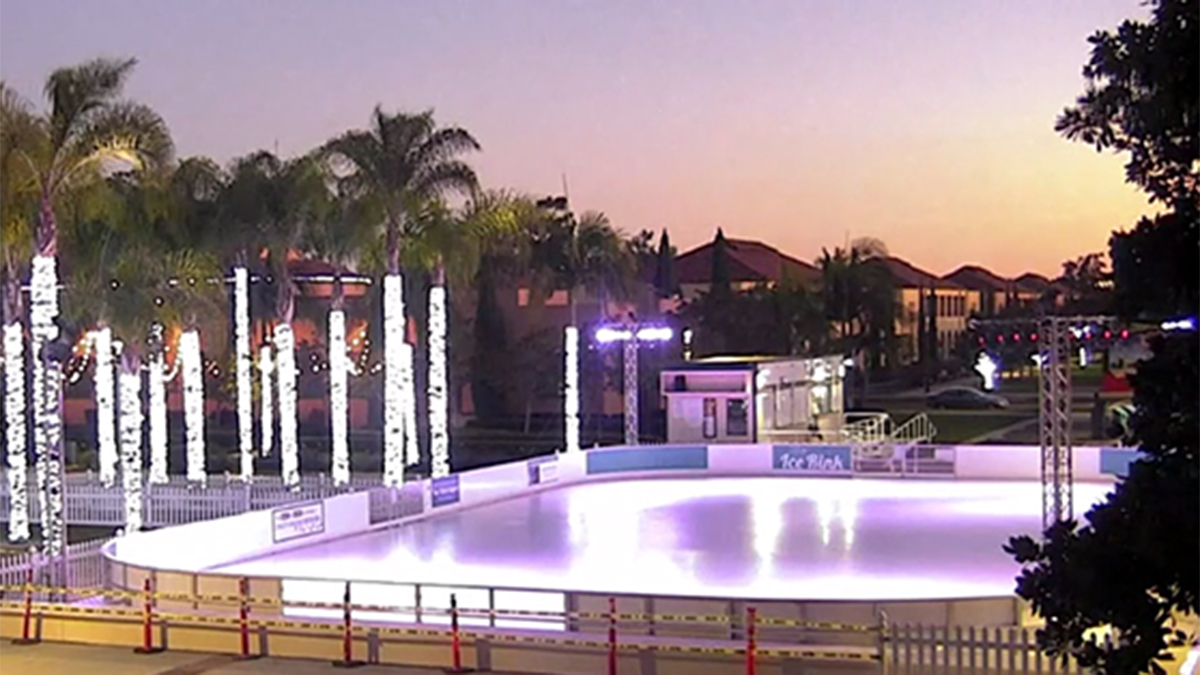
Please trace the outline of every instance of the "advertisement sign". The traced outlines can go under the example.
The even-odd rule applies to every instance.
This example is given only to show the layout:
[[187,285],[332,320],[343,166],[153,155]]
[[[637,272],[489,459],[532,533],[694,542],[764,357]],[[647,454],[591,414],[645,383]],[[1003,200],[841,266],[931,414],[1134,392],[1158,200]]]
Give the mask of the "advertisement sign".
[[323,533],[325,529],[324,503],[319,501],[312,503],[288,506],[272,510],[273,543],[278,543]]
[[772,447],[773,469],[813,475],[850,475],[852,471],[852,449],[848,446],[812,445],[777,445]]
[[708,468],[707,446],[649,446],[642,448],[631,448],[590,451],[586,457],[586,470],[588,475],[623,472],[635,472],[669,470],[704,470]]
[[531,486],[542,484],[552,483],[557,480],[557,457],[552,456],[531,459],[527,462],[528,478],[528,485]]
[[455,504],[459,502],[460,498],[460,491],[459,476],[455,474],[453,475],[436,478],[431,481],[431,503],[432,507],[437,507]]

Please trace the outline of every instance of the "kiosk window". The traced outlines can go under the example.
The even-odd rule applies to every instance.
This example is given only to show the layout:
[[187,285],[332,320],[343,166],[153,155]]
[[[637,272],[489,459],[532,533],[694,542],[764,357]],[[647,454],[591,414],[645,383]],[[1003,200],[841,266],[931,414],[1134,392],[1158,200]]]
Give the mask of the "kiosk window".
[[745,399],[729,399],[726,403],[726,432],[728,436],[748,436],[748,411]]

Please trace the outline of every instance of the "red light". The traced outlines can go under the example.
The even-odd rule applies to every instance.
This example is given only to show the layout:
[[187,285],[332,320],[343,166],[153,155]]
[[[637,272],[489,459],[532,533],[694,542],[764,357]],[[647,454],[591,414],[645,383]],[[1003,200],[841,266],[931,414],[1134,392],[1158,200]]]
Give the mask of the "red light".
[[1036,342],[1038,339],[1038,334],[1036,333],[1032,333],[1030,337],[1030,340]]
[[986,341],[984,337],[980,336],[979,338],[978,336],[978,344],[982,346],[985,345]]
[[1020,342],[1020,334],[1016,333],[1013,336],[1013,341],[1016,342]]
[[1109,330],[1105,330],[1104,333],[1104,339],[1111,339],[1113,333]]
[[1128,339],[1130,334],[1129,333],[1128,329],[1123,329],[1120,334],[1121,339]]
[[1004,342],[1004,336],[1002,335],[997,335],[997,342],[1001,344],[1005,343]]

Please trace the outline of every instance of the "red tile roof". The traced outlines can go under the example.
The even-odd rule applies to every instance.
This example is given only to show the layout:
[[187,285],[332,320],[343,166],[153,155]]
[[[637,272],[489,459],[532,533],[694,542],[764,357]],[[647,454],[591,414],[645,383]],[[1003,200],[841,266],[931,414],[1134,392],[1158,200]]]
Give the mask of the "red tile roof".
[[1037,273],[1029,272],[1018,277],[1014,280],[1018,287],[1024,290],[1036,292],[1041,292],[1047,289],[1052,283],[1050,279]]
[[[820,270],[814,266],[784,253],[762,242],[737,239],[726,239],[730,280],[734,282],[778,282],[788,278],[804,283],[810,283],[820,279]],[[677,256],[674,265],[678,282],[685,284],[707,284],[711,282],[713,242],[709,242]]]
[[944,280],[951,281],[970,289],[982,291],[1007,291],[1014,285],[1013,281],[1005,279],[982,267],[975,265],[965,265],[944,276]]
[[961,284],[951,280],[942,279],[903,260],[895,257],[887,257],[879,260],[890,271],[897,286],[908,288],[962,288]]

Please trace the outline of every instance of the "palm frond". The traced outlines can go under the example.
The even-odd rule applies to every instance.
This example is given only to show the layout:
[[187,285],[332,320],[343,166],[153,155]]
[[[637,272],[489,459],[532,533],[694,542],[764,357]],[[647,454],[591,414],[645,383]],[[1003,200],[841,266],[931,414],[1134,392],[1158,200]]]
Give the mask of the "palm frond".
[[113,163],[130,167],[138,172],[152,172],[165,168],[172,159],[174,148],[170,133],[163,119],[148,106],[131,102],[119,102],[97,111],[60,151],[61,166],[60,181],[51,187],[56,190],[70,185],[87,169],[97,167],[106,169]]
[[93,111],[106,105],[119,96],[126,80],[136,65],[136,59],[117,59],[99,58],[73,66],[56,69],[48,78],[43,91],[50,104],[50,128],[53,147],[60,148],[67,145],[69,138],[76,133],[81,125],[86,125],[86,119]]

